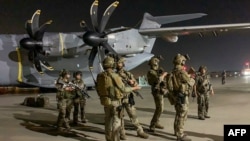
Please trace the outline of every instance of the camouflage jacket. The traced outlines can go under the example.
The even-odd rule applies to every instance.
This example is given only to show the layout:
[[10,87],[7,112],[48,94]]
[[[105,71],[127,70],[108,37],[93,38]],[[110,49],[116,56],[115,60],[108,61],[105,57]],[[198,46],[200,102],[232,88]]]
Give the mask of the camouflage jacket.
[[192,80],[189,74],[184,70],[183,70],[182,66],[178,65],[174,67],[174,69],[172,73],[173,73],[173,87],[175,92],[180,92],[184,94],[188,94],[187,95],[190,93],[190,89],[193,87]]
[[[117,74],[122,78],[122,80],[125,84],[125,86],[136,86],[137,84],[137,82],[132,73],[129,72],[123,69],[122,69],[118,71],[117,70]],[[131,80],[135,82],[134,83],[133,85],[129,85],[129,81]]]
[[151,86],[154,87],[158,84],[159,80],[159,78],[157,70],[151,69],[150,69],[147,74],[148,81]]
[[[123,93],[128,93],[132,92],[132,88],[130,87],[126,87],[122,80],[120,76],[112,70],[107,70],[103,72],[99,74],[98,73],[97,80],[97,84],[96,86],[98,94],[100,97],[105,96],[107,96],[112,99],[119,99],[123,97],[123,96],[119,96],[116,94],[115,94],[116,92],[113,92],[113,88],[114,90],[114,91],[118,90],[121,95],[123,95]],[[103,81],[102,76],[106,76],[108,78],[104,78],[108,81],[104,82]],[[109,84],[104,84],[106,83],[111,83]]]
[[[72,80],[72,83],[77,85],[79,88],[84,89],[85,87],[84,81],[81,79],[82,80],[78,80],[74,79],[76,80]],[[81,91],[77,89],[73,92],[75,93],[75,98],[85,98],[81,92],[79,92]]]
[[209,80],[207,76],[208,75],[199,75],[201,74],[197,75],[195,80],[196,90],[199,94],[206,94],[210,89],[211,85]]
[[62,79],[64,78],[59,77],[56,83],[57,95],[56,94],[57,99],[67,99],[75,97],[74,96],[74,95],[73,91],[67,91],[65,90],[65,86],[63,84],[59,83],[61,81],[65,83],[66,84],[70,83],[69,82],[69,81]]

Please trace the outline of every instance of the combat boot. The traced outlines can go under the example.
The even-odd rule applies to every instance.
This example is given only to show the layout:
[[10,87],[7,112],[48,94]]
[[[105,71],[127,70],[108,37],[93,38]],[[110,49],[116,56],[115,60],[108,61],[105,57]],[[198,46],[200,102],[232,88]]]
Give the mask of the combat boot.
[[150,125],[149,130],[149,132],[151,132],[155,133],[155,126]]
[[156,123],[155,126],[155,128],[162,129],[164,129],[164,126],[163,126],[158,123]]
[[120,140],[127,140],[127,138],[125,134],[121,134],[120,136]]
[[149,137],[149,135],[143,131],[138,131],[137,133],[138,137],[145,138],[143,139],[148,139]]
[[82,119],[81,120],[82,123],[87,123],[89,121],[85,118],[84,118]]
[[181,136],[183,137],[177,137],[177,141],[193,141],[185,135]]
[[206,118],[210,118],[211,117],[207,115],[203,116]]
[[204,117],[200,117],[197,119],[201,120],[205,120],[205,118]]

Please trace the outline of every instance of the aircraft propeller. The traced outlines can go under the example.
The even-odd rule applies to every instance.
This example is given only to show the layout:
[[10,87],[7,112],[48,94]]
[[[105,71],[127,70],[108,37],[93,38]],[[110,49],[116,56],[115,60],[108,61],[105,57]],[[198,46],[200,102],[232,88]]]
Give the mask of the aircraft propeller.
[[49,63],[45,60],[45,56],[43,56],[47,53],[43,50],[43,39],[44,33],[48,26],[49,25],[52,23],[52,20],[50,20],[45,23],[41,26],[39,26],[39,19],[41,11],[42,10],[37,10],[33,15],[31,20],[28,20],[25,25],[25,28],[29,36],[28,38],[24,38],[20,40],[20,46],[25,49],[29,50],[28,57],[28,58],[34,65],[34,66],[39,73],[42,74],[43,74],[42,68],[41,66],[49,70],[53,70],[53,66],[52,68]]
[[[92,49],[89,56],[89,68],[90,70],[93,69],[93,63],[96,56],[99,51],[100,47],[102,47],[112,53],[117,54],[113,48],[109,45],[108,40],[106,36],[109,34],[117,32],[119,32],[129,29],[125,27],[122,27],[114,31],[104,32],[105,29],[110,17],[118,5],[120,3],[117,1],[113,2],[105,11],[102,17],[100,24],[98,24],[98,14],[97,16],[98,8],[98,0],[95,0],[92,4],[90,10],[91,21],[93,26],[93,29],[88,28],[85,22],[83,21],[80,22],[80,26],[84,28],[86,32],[83,34],[82,38],[86,45],[92,46]],[[100,60],[100,53],[99,55],[99,62]]]

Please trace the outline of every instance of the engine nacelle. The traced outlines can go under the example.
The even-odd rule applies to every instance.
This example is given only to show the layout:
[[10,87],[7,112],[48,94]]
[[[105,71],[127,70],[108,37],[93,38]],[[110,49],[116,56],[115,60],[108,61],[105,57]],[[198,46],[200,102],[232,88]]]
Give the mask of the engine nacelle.
[[169,42],[170,42],[174,43],[178,41],[178,36],[164,36],[163,38]]

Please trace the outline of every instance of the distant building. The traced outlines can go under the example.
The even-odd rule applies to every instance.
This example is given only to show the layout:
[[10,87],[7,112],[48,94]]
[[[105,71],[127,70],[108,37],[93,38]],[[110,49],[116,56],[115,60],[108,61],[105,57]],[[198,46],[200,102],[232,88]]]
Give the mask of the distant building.
[[139,76],[138,79],[139,86],[145,87],[149,86],[147,79],[147,77],[143,75],[144,76]]

